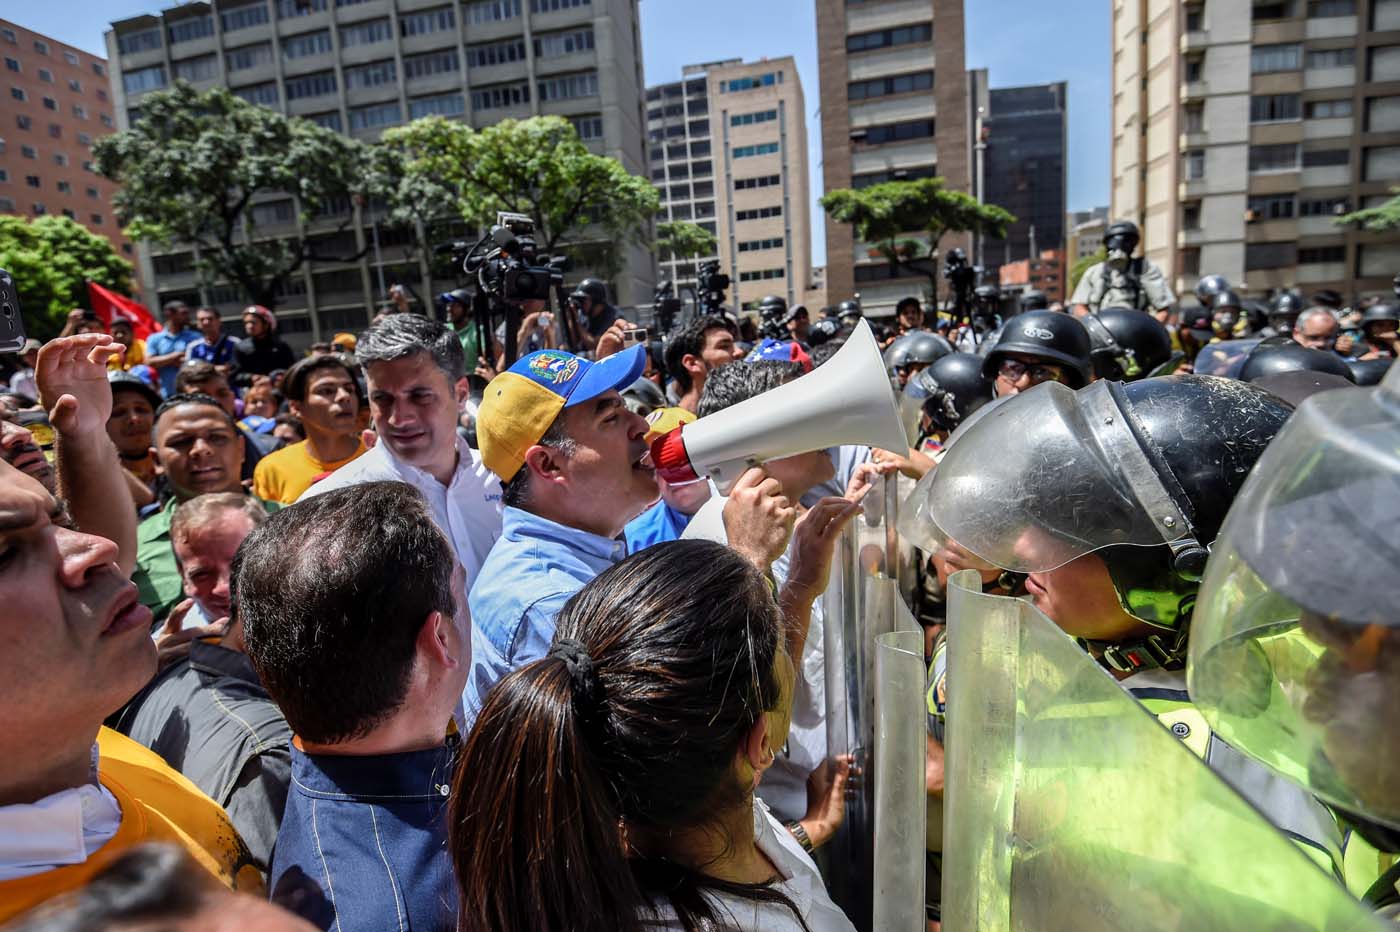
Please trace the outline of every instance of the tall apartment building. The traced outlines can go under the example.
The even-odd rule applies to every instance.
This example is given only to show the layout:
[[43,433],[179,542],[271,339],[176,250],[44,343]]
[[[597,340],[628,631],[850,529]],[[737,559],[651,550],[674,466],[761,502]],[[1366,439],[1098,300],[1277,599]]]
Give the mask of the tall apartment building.
[[[637,0],[219,0],[187,3],[161,13],[118,21],[107,34],[118,123],[124,129],[138,117],[142,95],[182,78],[200,89],[223,85],[242,98],[362,139],[376,139],[383,129],[434,113],[482,127],[506,119],[551,114],[567,116],[593,151],[619,159],[630,172],[644,175],[646,162],[642,141],[642,84]],[[455,282],[431,280],[426,259],[406,263],[384,230],[378,231],[384,262],[376,264],[373,250],[357,263],[316,263],[288,280],[279,310],[283,331],[304,342],[339,330],[363,327],[382,295],[379,285],[381,266],[388,280],[410,281],[423,299]],[[156,282],[152,304],[178,296],[236,314],[240,300],[236,286],[201,287],[193,277],[191,251],[180,246],[157,252],[143,245],[138,249],[146,280]],[[618,304],[650,301],[654,264],[648,252],[628,246],[617,285]],[[350,255],[370,241],[374,216],[347,202],[339,216],[316,220],[311,228],[336,229],[350,210],[356,211],[353,238],[339,254]],[[302,222],[291,198],[279,197],[255,205],[261,229],[295,228]]]
[[984,118],[984,202],[1005,208],[1017,217],[1004,239],[985,238],[983,262],[989,271],[1002,265],[1023,260],[1038,261],[1042,251],[1063,249],[1066,201],[1067,87],[1065,81],[1048,84],[988,90],[989,112]]
[[1132,219],[1141,225],[1146,253],[1166,271],[1178,292],[1189,290],[1202,274],[1222,274],[1252,295],[1295,286],[1307,293],[1329,287],[1350,298],[1389,291],[1390,277],[1400,270],[1400,237],[1343,230],[1332,223],[1337,214],[1383,201],[1400,175],[1400,0],[1210,0],[1182,3],[1171,0],[1119,0],[1113,9],[1113,161],[1112,216]]
[[1067,269],[1071,269],[1079,259],[1097,252],[1102,246],[1108,220],[1108,206],[1082,211],[1075,211],[1067,214],[1065,223],[1066,235],[1066,250],[1065,264]]
[[[941,176],[953,190],[970,190],[970,161],[968,88],[965,75],[963,0],[816,0],[822,131],[824,189],[858,188],[888,180]],[[865,244],[856,242],[850,226],[826,220],[828,301],[838,302],[859,292],[866,314],[890,315],[900,297],[927,292],[927,279],[886,263]],[[968,244],[965,237],[947,236],[939,249]]]
[[681,81],[647,88],[647,141],[653,181],[661,194],[667,219],[693,221],[717,236],[717,256],[663,262],[662,276],[671,278],[681,290],[694,286],[694,269],[706,258],[717,258],[732,281],[730,296],[735,305],[753,307],[764,295],[779,294],[791,304],[808,302],[812,286],[810,256],[810,205],[804,96],[794,59],[785,57],[744,64],[738,59],[684,67]]
[[115,125],[105,60],[0,19],[0,56],[4,59],[5,115],[0,123],[0,212],[30,216],[65,215],[110,241],[119,253],[130,259],[134,250],[119,229],[110,201],[117,187],[92,171],[90,147],[95,139],[113,132]]

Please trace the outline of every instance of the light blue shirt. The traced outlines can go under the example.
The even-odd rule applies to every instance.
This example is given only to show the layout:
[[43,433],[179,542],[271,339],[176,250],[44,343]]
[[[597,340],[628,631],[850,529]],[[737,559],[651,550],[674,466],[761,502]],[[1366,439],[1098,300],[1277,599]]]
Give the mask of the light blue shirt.
[[624,527],[624,535],[629,553],[635,553],[656,544],[680,539],[682,534],[692,517],[673,508],[663,500],[658,501]]
[[521,509],[507,507],[503,509],[501,533],[473,582],[467,599],[472,617],[472,666],[464,697],[467,722],[474,721],[490,688],[510,672],[546,655],[553,639],[558,615],[567,600],[587,583],[627,555],[626,542],[567,527]]
[[[163,329],[154,333],[146,339],[146,359],[179,351],[184,352],[192,344],[203,340],[201,332],[192,328],[188,328],[178,333],[171,333]],[[180,365],[176,364],[157,369],[161,382],[162,393],[167,397],[174,394]]]

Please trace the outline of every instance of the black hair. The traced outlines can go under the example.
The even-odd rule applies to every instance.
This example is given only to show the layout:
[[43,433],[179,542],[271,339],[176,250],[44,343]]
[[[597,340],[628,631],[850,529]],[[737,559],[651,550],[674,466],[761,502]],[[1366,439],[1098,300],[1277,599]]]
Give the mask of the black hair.
[[659,906],[672,906],[683,930],[729,928],[733,921],[710,893],[787,906],[804,929],[797,906],[772,886],[721,881],[685,864],[687,852],[673,849],[671,838],[685,830],[709,826],[749,802],[751,787],[734,773],[734,761],[754,724],[782,700],[776,667],[783,631],[781,615],[765,580],[751,564],[723,544],[686,539],[649,547],[601,573],[568,601],[558,617],[554,651],[505,677],[489,693],[461,754],[451,796],[449,844],[460,892],[462,932],[643,932]]
[[297,361],[285,374],[282,384],[282,390],[286,398],[291,401],[304,402],[307,388],[313,373],[328,369],[340,369],[347,375],[358,394],[357,368],[351,357],[337,353],[328,353],[321,355],[307,357]]
[[207,394],[199,392],[180,392],[166,398],[155,411],[153,424],[157,424],[165,413],[175,408],[187,405],[209,406],[217,409],[230,426],[237,430],[237,426],[233,417],[226,411],[218,400]]
[[702,418],[786,383],[803,374],[803,369],[799,363],[773,360],[750,362],[741,360],[721,366],[708,374],[698,405],[697,415]]
[[456,605],[450,581],[456,556],[432,519],[424,496],[405,482],[379,481],[328,491],[275,513],[243,541],[237,584],[237,611],[244,624],[246,651],[266,689],[298,736],[316,743],[334,743],[366,735],[401,705],[416,656],[416,639],[430,612],[453,613]]
[[675,380],[681,394],[690,391],[694,381],[681,363],[686,355],[699,356],[703,351],[707,333],[716,329],[723,329],[735,334],[732,324],[724,318],[716,315],[709,315],[693,319],[671,337],[664,350],[664,368],[668,375]]
[[191,359],[183,363],[178,369],[176,379],[176,393],[198,393],[194,387],[202,385],[216,378],[225,378],[212,363],[204,360],[197,360]]

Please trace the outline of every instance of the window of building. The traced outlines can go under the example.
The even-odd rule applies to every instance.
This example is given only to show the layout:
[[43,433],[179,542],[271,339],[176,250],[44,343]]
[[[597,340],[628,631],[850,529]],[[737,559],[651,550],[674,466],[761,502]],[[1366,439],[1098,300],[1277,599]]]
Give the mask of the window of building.
[[26,89],[14,86],[11,86],[10,90],[12,98],[19,101],[27,101],[27,94]]
[[659,182],[664,182],[666,178],[666,172],[664,167],[659,167],[652,170],[651,176],[651,180]]
[[54,153],[53,158],[54,164],[60,167],[67,167],[69,164],[69,157],[64,153]]
[[65,50],[62,54],[66,63],[73,66],[78,66],[80,62],[78,56],[71,52]]
[[766,86],[771,86],[783,83],[783,72],[770,72],[763,74],[732,79],[720,82],[719,86],[720,92],[738,92]]
[[176,78],[193,82],[213,79],[218,77],[218,59],[216,54],[210,54],[174,62],[173,68]]
[[51,71],[45,68],[41,68],[37,70],[37,75],[40,80],[46,83],[52,84],[55,82]]
[[[454,73],[460,70],[458,53],[456,48],[403,58],[403,67],[405,78],[412,79],[444,73]],[[470,48],[468,54],[470,60]]]
[[672,185],[667,192],[670,200],[674,201],[690,199],[690,187],[686,184]]
[[305,118],[321,128],[327,129],[337,132],[341,132],[343,128],[340,113],[336,111],[327,112],[307,115]]
[[735,217],[736,222],[753,220],[781,216],[782,214],[782,208],[780,204],[767,207],[736,211]]
[[271,107],[275,107],[280,102],[276,82],[265,82],[239,88],[231,89],[234,95],[252,104]]
[[855,140],[868,145],[875,145],[933,137],[935,130],[935,120],[916,120],[865,128],[863,137]]
[[392,58],[357,67],[344,69],[344,78],[347,89],[362,89],[394,84],[397,79],[397,71],[395,62]]
[[4,169],[0,169],[0,183],[5,183],[9,181],[8,171]]
[[128,94],[133,94],[165,87],[167,82],[165,69],[162,64],[150,67],[124,72],[122,76],[124,90]]
[[853,53],[914,43],[929,42],[932,37],[932,23],[888,29],[847,36],[847,53]]
[[696,177],[706,176],[712,174],[712,162],[708,160],[694,162],[692,167],[693,173]]
[[931,90],[933,86],[933,71],[920,72],[861,81],[851,82],[848,86],[848,99],[854,101],[919,91]]
[[1251,96],[1250,122],[1255,123],[1298,120],[1301,116],[1301,97],[1297,94],[1269,94]]
[[1356,14],[1356,0],[1309,0],[1306,15],[1310,18],[1320,18],[1350,16]]
[[1296,200],[1292,194],[1280,194],[1249,197],[1248,203],[1249,219],[1259,221],[1290,219],[1294,218]]
[[712,197],[714,192],[714,186],[712,181],[699,181],[693,183],[692,187],[693,193],[693,197],[699,198],[704,197]]
[[16,123],[18,128],[24,130],[30,130],[32,127],[32,121],[29,116],[20,114],[16,116]]
[[392,125],[401,122],[402,116],[398,102],[392,102],[351,109],[349,113],[349,121],[351,130],[357,130],[368,129]]
[[106,75],[105,67],[101,62],[92,62],[92,69],[95,75],[101,77]]
[[284,39],[282,43],[282,53],[285,59],[295,59],[330,53],[332,49],[332,43],[329,30],[313,31]]
[[285,80],[286,95],[288,100],[306,99],[335,93],[339,87],[334,71],[324,71]]
[[493,86],[472,90],[472,110],[483,110],[498,109],[527,104],[530,99],[530,88],[528,82],[520,82]]
[[1252,21],[1263,21],[1290,18],[1293,14],[1293,0],[1269,0],[1269,2],[1255,3],[1252,9]]
[[114,121],[110,114],[104,113],[100,115],[99,120],[103,126],[110,128],[114,127]]
[[294,204],[290,198],[276,201],[256,204],[252,207],[250,213],[254,225],[261,226],[294,223],[296,214]]
[[762,281],[785,278],[785,270],[781,268],[771,269],[748,271],[740,271],[740,281]]
[[738,252],[757,251],[775,248],[781,248],[783,244],[783,237],[773,238],[749,241],[742,241],[737,244],[737,248]]
[[778,112],[775,108],[763,111],[732,115],[730,119],[730,126],[750,125],[777,120]]
[[582,116],[571,117],[570,121],[573,125],[580,139],[585,141],[603,138],[603,118],[599,115],[586,115]]
[[776,142],[736,147],[731,151],[734,159],[758,156],[777,153],[780,145]]
[[409,100],[409,119],[415,119],[429,115],[450,116],[460,115],[466,111],[466,103],[460,92],[413,99]]
[[70,91],[77,93],[82,93],[82,83],[77,79],[69,79],[68,84]]
[[1294,241],[1286,242],[1258,243],[1246,243],[1245,268],[1248,271],[1291,267],[1297,264],[1298,250]]
[[687,130],[692,137],[704,137],[709,135],[709,121],[704,119],[699,120],[692,120],[687,125]]
[[48,126],[48,133],[51,138],[57,139],[62,138],[62,127],[60,124],[50,123]]
[[1350,208],[1349,198],[1344,197],[1331,197],[1327,198],[1321,198],[1299,199],[1298,206],[1299,215],[1303,217],[1320,216],[1336,216],[1348,212]]
[[324,11],[328,8],[328,0],[277,0],[277,10],[279,18],[284,19],[296,18]]
[[1192,149],[1183,154],[1183,174],[1186,181],[1202,180],[1205,176],[1205,151],[1201,149]]
[[1342,99],[1315,101],[1310,101],[1305,104],[1304,111],[1307,119],[1325,119],[1351,117],[1353,113],[1352,99]]
[[1190,56],[1184,59],[1184,78],[1187,83],[1195,83],[1202,80],[1204,71],[1204,53]]
[[215,35],[212,16],[205,15],[187,18],[168,27],[169,42],[173,44],[207,37]]
[[1304,168],[1336,166],[1343,166],[1349,164],[1350,153],[1348,149],[1332,149],[1328,150],[1304,151],[1302,155],[1302,164]]
[[13,199],[8,197],[0,197],[0,211],[15,211],[15,203]]
[[26,178],[26,183],[29,187],[36,188],[41,188],[41,180],[39,176],[35,175],[28,175]]
[[61,193],[72,194],[71,183],[63,180],[56,182],[56,189]]
[[712,149],[710,141],[706,140],[700,141],[689,143],[689,153],[692,158],[710,156]]
[[108,99],[108,94],[104,89],[98,88],[95,92],[97,99],[101,102],[106,102]]
[[1371,132],[1389,132],[1400,131],[1400,97],[1392,96],[1388,97],[1370,98],[1366,100],[1366,131]]
[[592,0],[530,0],[530,8],[532,13],[544,13],[589,6]]
[[593,29],[589,28],[542,35],[533,39],[534,55],[539,58],[555,58],[595,49]]
[[5,62],[6,67],[10,72],[21,73],[22,69],[20,63],[17,59],[6,57]]
[[685,162],[673,164],[670,168],[670,174],[672,178],[688,178],[690,175],[690,166]]
[[95,199],[99,197],[99,192],[97,188],[92,186],[87,186],[85,189],[85,195],[91,199]]
[[1183,130],[1188,134],[1198,134],[1204,132],[1204,107],[1200,105],[1188,105],[1183,112]]
[[1204,7],[1200,4],[1188,6],[1185,11],[1185,30],[1188,32],[1199,32],[1204,30]]
[[526,60],[525,39],[518,37],[503,41],[467,47],[467,59],[469,67],[487,67]]
[[30,159],[37,159],[37,150],[35,147],[28,145],[21,145],[21,154],[23,158]]
[[538,83],[539,96],[541,101],[568,99],[596,96],[598,92],[597,72],[589,71],[574,74],[542,79]]
[[1391,182],[1400,177],[1400,146],[1368,147],[1364,152],[1364,160],[1363,179],[1367,181],[1387,181]]
[[392,26],[389,18],[382,18],[340,27],[340,44],[342,48],[358,47],[391,40],[393,36]]
[[1400,29],[1400,0],[1376,0],[1372,5],[1372,16],[1371,29],[1375,31],[1384,31]]
[[1255,45],[1251,51],[1251,73],[1267,73],[1283,71],[1296,70],[1302,67],[1301,45],[1294,43]]
[[1282,172],[1299,170],[1299,145],[1295,143],[1251,145],[1249,149],[1249,172]]
[[[454,9],[449,6],[436,9],[400,16],[400,31],[404,37],[429,34],[456,29]],[[518,0],[514,1],[518,10]]]
[[155,28],[118,35],[118,48],[120,53],[126,55],[139,53],[160,48],[162,44],[160,29]]
[[1306,67],[1310,70],[1349,67],[1353,66],[1355,61],[1355,49],[1351,47],[1345,48],[1317,50],[1309,50],[1306,57]]
[[521,13],[521,0],[477,0],[468,6],[466,14],[467,23],[476,24],[503,21],[519,17]]
[[1342,244],[1320,246],[1302,247],[1297,248],[1297,263],[1301,265],[1339,263],[1344,262],[1346,257],[1346,247]]
[[32,213],[36,216],[42,216],[46,214],[46,206],[41,202],[34,202],[31,206]]
[[1370,53],[1369,79],[1376,82],[1400,80],[1400,45],[1371,48]]
[[42,100],[42,106],[46,109],[52,111],[58,111],[58,105],[56,99],[49,97],[44,97]]
[[780,175],[775,174],[743,179],[736,179],[734,182],[734,189],[739,190],[752,189],[779,185],[781,181]]
[[262,65],[270,64],[273,59],[271,43],[260,43],[231,50],[226,53],[226,66],[230,73],[246,70]]
[[13,29],[5,27],[0,29],[0,34],[5,40],[11,44],[17,44],[17,36]]
[[1189,202],[1182,205],[1182,228],[1185,230],[1200,230],[1201,208],[1200,202],[1196,202]]
[[36,53],[47,56],[50,54],[50,48],[47,42],[37,39],[33,40],[33,47]]
[[266,2],[258,2],[242,6],[222,9],[220,14],[223,33],[227,33],[267,23],[270,18]]

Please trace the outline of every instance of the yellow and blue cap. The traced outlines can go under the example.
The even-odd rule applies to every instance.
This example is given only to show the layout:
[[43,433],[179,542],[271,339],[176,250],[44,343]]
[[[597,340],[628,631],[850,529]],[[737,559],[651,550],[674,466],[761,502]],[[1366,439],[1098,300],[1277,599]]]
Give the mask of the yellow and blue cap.
[[563,409],[586,402],[612,390],[621,390],[641,376],[646,364],[646,345],[635,345],[595,363],[561,350],[539,350],[522,357],[488,384],[477,417],[477,434],[481,456],[487,468],[503,480],[512,478],[524,463],[526,453],[547,431]]

